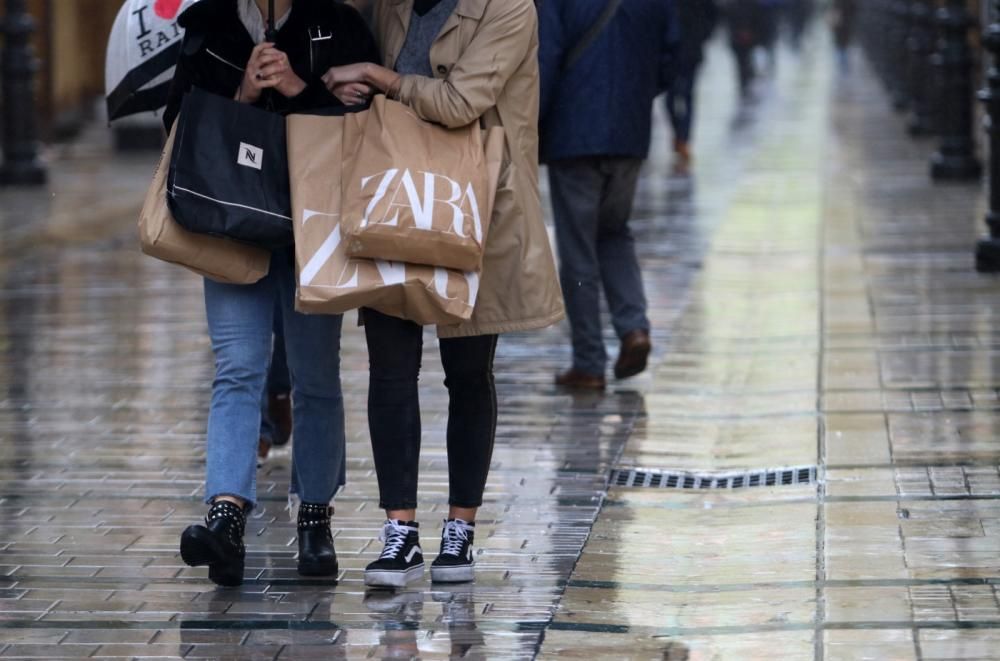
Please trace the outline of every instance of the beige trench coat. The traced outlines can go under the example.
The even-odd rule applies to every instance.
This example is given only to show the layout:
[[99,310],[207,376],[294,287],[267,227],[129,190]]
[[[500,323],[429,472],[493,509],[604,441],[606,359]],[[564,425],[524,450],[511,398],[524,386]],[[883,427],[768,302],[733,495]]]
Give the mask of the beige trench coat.
[[[543,222],[538,183],[538,124],[539,86],[537,17],[533,0],[460,0],[430,50],[430,60],[435,77],[404,76],[393,97],[410,107],[423,119],[450,127],[463,127],[479,120],[485,128],[500,125],[506,132],[506,152],[495,209],[487,241],[480,294],[472,319],[460,325],[439,328],[440,337],[458,337],[522,331],[547,327],[559,321],[565,313],[551,245]],[[376,33],[385,66],[392,69],[404,44],[414,0],[377,0],[375,16]]]

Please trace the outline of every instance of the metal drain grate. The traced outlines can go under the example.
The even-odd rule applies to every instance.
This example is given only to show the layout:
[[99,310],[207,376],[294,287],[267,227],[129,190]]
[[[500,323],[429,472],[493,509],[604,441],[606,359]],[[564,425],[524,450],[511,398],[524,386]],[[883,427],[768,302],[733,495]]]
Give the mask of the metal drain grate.
[[702,473],[653,469],[612,469],[609,486],[677,489],[732,489],[813,484],[817,483],[817,470],[815,466],[803,466],[723,473]]

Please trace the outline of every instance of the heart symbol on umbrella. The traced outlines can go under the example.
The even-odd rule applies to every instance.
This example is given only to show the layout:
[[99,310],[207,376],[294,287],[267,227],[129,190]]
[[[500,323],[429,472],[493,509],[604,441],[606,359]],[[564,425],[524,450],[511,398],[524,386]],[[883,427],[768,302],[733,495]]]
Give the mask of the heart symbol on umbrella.
[[177,14],[183,1],[184,0],[156,0],[154,7],[154,11],[156,15],[164,19],[169,20],[173,19]]

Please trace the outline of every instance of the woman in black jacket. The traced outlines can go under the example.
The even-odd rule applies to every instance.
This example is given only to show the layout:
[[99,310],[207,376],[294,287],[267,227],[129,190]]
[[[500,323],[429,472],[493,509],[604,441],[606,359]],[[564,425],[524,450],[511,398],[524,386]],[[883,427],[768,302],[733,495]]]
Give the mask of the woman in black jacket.
[[[282,320],[293,389],[294,432],[292,491],[302,499],[298,516],[299,574],[331,576],[339,571],[330,530],[331,500],[345,478],[344,415],[339,373],[340,316],[305,316],[294,311],[295,273],[292,249],[274,251],[269,275],[254,285],[228,285],[205,279],[206,312],[216,366],[207,436],[206,502],[211,505],[203,525],[192,525],[182,533],[181,556],[189,566],[208,566],[210,579],[220,585],[239,585],[243,579],[245,552],[243,541],[247,513],[256,503],[256,458],[261,415],[261,404],[271,352],[273,323],[277,312]],[[361,16],[352,8],[330,0],[277,0],[275,10],[277,36],[273,43],[264,41],[268,0],[200,0],[178,18],[186,34],[164,118],[168,130],[174,124],[184,95],[194,87],[280,113],[312,110],[365,99],[367,86],[345,86],[330,93],[320,78],[331,66],[378,60],[377,47]]]

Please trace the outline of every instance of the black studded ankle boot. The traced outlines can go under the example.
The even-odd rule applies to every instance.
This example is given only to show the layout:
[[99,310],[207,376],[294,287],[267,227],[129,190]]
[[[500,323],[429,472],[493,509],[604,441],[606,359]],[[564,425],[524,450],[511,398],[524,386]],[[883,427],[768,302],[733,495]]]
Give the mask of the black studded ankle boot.
[[220,500],[213,503],[205,519],[205,525],[191,525],[182,534],[180,548],[182,559],[190,566],[209,566],[209,579],[219,585],[229,587],[240,586],[243,581],[245,558],[245,547],[243,541],[246,523],[246,511],[234,503]]
[[339,569],[330,526],[330,522],[333,508],[326,504],[314,504],[302,502],[299,508],[297,525],[298,537],[298,574],[305,576],[335,576]]

